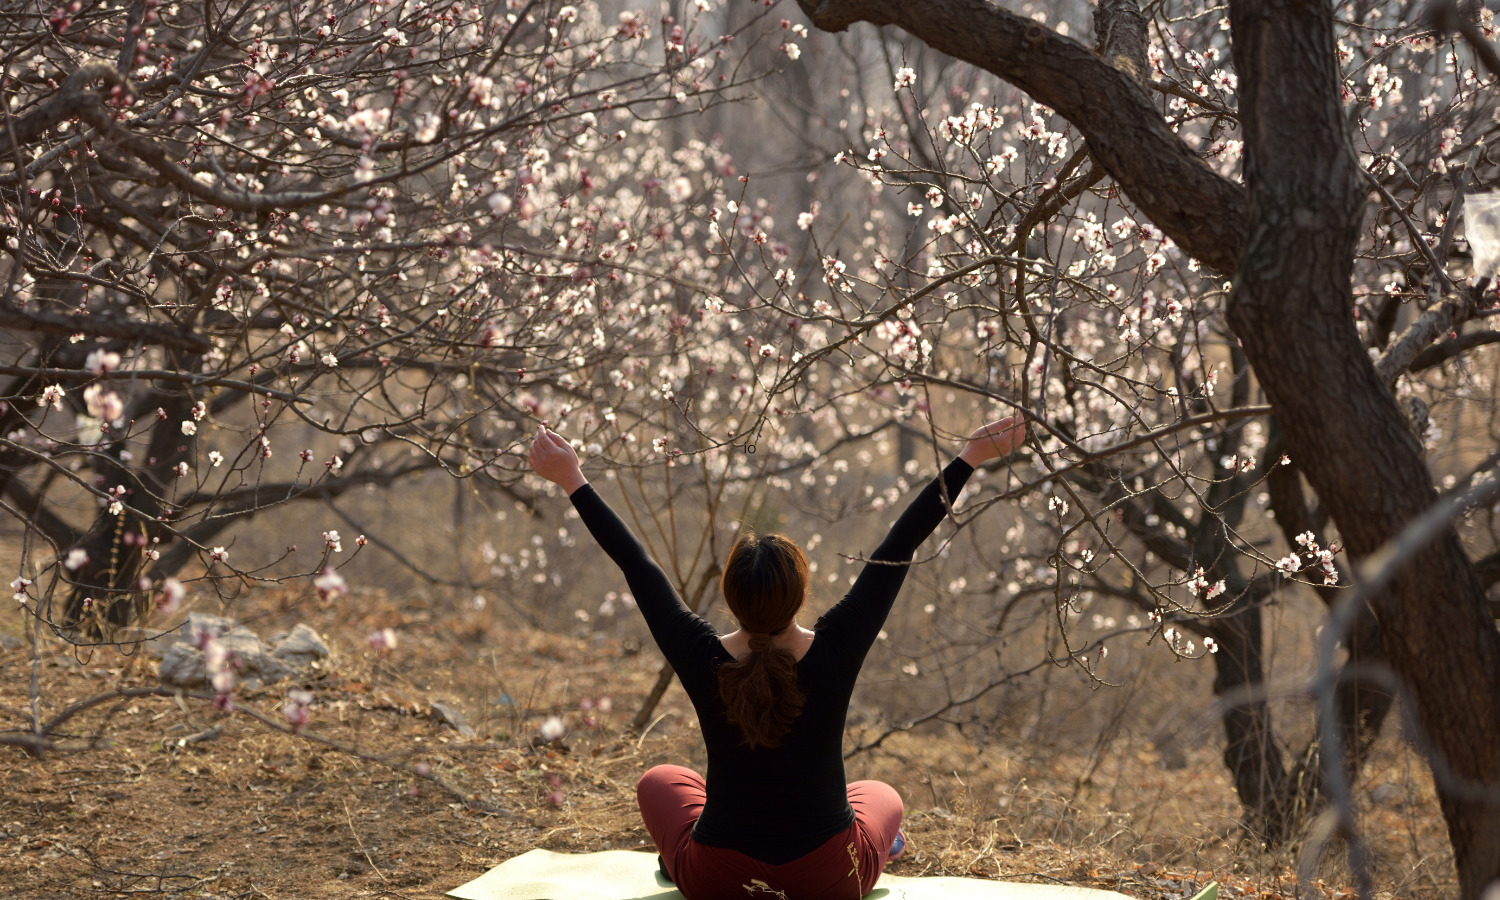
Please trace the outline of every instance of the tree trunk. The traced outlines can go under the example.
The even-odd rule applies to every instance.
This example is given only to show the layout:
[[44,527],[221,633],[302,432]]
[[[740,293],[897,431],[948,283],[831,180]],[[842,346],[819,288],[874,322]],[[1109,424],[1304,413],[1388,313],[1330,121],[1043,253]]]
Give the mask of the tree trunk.
[[[100,486],[125,486],[129,493],[123,498],[130,508],[117,516],[102,508],[80,546],[88,553],[88,562],[73,575],[74,585],[65,602],[60,623],[70,627],[80,626],[93,637],[106,634],[110,626],[128,625],[149,611],[150,591],[139,583],[153,539],[166,543],[171,536],[161,520],[168,512],[163,500],[176,477],[173,467],[185,459],[196,439],[182,434],[182,422],[189,421],[194,398],[189,389],[159,388],[146,392],[134,407],[131,417],[138,422],[156,418],[144,459],[134,466],[120,460],[121,444],[107,441],[101,448],[95,464]],[[169,351],[169,364],[183,371],[197,371],[202,357]]]
[[[1376,739],[1395,699],[1387,689],[1357,675],[1365,667],[1384,664],[1378,625],[1368,605],[1357,616],[1347,640],[1345,669],[1335,693],[1336,726],[1343,742],[1345,774],[1350,785],[1356,784],[1364,761]],[[1277,525],[1289,546],[1297,547],[1296,536],[1311,532],[1320,547],[1329,544],[1320,518],[1309,509],[1302,487],[1302,475],[1295,463],[1280,465],[1276,463],[1284,450],[1284,435],[1275,415],[1269,420],[1269,438],[1263,456],[1266,485]],[[1321,755],[1317,735],[1322,733],[1320,712],[1319,726],[1295,760],[1292,770],[1279,786],[1274,805],[1278,817],[1268,821],[1265,838],[1274,847],[1292,838],[1300,830],[1310,813],[1317,808],[1323,787]],[[1340,588],[1318,585],[1313,588],[1323,602],[1332,608],[1340,596]]]
[[[1380,381],[1355,331],[1350,277],[1365,198],[1341,107],[1330,3],[1305,0],[1234,1],[1230,4],[1234,58],[1240,80],[1250,221],[1229,310],[1230,320],[1281,423],[1292,455],[1335,520],[1352,559],[1370,555],[1432,504],[1435,494],[1419,447],[1389,390]],[[1487,615],[1482,587],[1451,528],[1393,578],[1388,592],[1371,601],[1388,662],[1414,699],[1414,711],[1430,748],[1440,804],[1448,825],[1463,898],[1477,900],[1487,883],[1500,877],[1500,711],[1500,635]]]
[[1249,816],[1246,824],[1256,837],[1269,843],[1284,814],[1280,804],[1286,774],[1281,754],[1275,744],[1269,707],[1264,694],[1263,635],[1260,599],[1248,592],[1236,603],[1244,608],[1209,620],[1219,648],[1213,658],[1216,674],[1213,690],[1224,706],[1221,714],[1226,736],[1224,760],[1233,777],[1237,793]]

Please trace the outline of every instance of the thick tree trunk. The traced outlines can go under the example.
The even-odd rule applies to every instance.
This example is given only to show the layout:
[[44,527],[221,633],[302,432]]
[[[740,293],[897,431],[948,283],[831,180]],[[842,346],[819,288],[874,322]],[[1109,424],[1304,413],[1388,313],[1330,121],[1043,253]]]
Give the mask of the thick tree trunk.
[[[1345,774],[1350,785],[1357,783],[1363,765],[1395,700],[1392,694],[1382,686],[1358,676],[1364,668],[1385,662],[1377,623],[1368,605],[1358,613],[1345,644],[1347,654],[1344,671],[1335,693],[1336,727],[1343,743]],[[1269,422],[1270,435],[1264,454],[1267,488],[1278,528],[1290,546],[1296,546],[1296,536],[1311,532],[1321,547],[1329,543],[1319,518],[1309,508],[1301,485],[1302,475],[1296,464],[1275,465],[1285,448],[1284,435],[1274,415]],[[1267,821],[1266,838],[1273,847],[1291,839],[1301,829],[1309,814],[1317,808],[1323,787],[1322,762],[1317,735],[1322,733],[1321,722],[1305,747],[1296,755],[1292,770],[1279,786],[1273,805],[1277,817]],[[1342,594],[1339,588],[1319,585],[1314,588],[1321,600],[1332,609]]]
[[[1435,496],[1424,460],[1392,395],[1378,377],[1354,328],[1351,289],[1352,262],[1365,199],[1340,104],[1330,3],[1307,0],[1235,1],[1230,4],[1234,60],[1239,74],[1249,207],[1248,234],[1231,301],[1229,318],[1286,432],[1291,454],[1329,510],[1351,555],[1357,559],[1374,552],[1432,504]],[[1393,578],[1389,591],[1371,602],[1388,661],[1415,701],[1414,711],[1431,748],[1440,804],[1447,820],[1463,897],[1475,900],[1500,873],[1500,712],[1500,634],[1486,614],[1483,589],[1451,529]]]

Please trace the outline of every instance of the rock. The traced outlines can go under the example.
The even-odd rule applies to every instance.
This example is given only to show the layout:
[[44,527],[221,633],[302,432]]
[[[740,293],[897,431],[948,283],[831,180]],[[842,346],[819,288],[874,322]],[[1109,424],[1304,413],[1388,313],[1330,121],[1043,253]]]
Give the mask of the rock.
[[317,661],[328,658],[331,651],[316,631],[306,624],[298,623],[291,632],[277,642],[272,654],[275,658],[288,665],[297,668],[306,667]]
[[281,680],[291,674],[292,668],[284,664],[270,653],[256,639],[256,650],[243,652],[231,648],[231,659],[235,669],[237,683],[248,689],[255,689]]
[[14,650],[27,646],[27,641],[8,634],[0,633],[0,649],[5,651]]
[[163,655],[158,670],[158,677],[163,685],[188,688],[202,687],[206,682],[202,653],[188,643],[172,643]]
[[300,623],[271,649],[251,631],[230,619],[193,612],[175,634],[175,640],[165,647],[159,667],[159,678],[164,685],[201,689],[208,684],[202,653],[196,645],[195,635],[200,632],[213,632],[229,653],[238,686],[253,689],[282,680],[295,672],[329,656],[329,648],[314,629]]
[[234,621],[226,617],[215,616],[200,612],[189,612],[183,624],[177,632],[179,640],[192,640],[192,636],[195,632],[204,631],[210,631],[218,635],[224,635],[236,628],[243,628]]

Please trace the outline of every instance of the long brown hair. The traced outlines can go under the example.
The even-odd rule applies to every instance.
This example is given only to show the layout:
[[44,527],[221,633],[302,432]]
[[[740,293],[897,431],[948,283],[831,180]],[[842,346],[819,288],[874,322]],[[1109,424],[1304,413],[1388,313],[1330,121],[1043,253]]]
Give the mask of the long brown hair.
[[775,748],[802,710],[806,698],[798,682],[796,658],[790,651],[772,646],[769,637],[790,627],[805,598],[808,581],[808,564],[799,545],[779,534],[742,535],[731,548],[721,579],[721,587],[727,606],[750,637],[750,653],[742,659],[723,664],[718,668],[719,692],[729,721],[741,731],[744,746]]

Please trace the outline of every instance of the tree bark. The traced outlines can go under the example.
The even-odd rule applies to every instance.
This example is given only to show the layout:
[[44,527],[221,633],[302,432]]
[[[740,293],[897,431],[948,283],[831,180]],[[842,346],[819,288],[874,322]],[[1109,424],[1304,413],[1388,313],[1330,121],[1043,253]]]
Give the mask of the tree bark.
[[[133,466],[120,459],[121,444],[111,440],[100,448],[96,469],[101,485],[127,487],[124,499],[129,508],[116,516],[101,508],[81,545],[89,559],[74,576],[74,586],[65,600],[61,622],[68,627],[83,625],[86,632],[96,636],[106,634],[108,626],[129,625],[148,611],[149,592],[137,582],[145,569],[146,554],[155,541],[169,541],[171,536],[160,519],[166,511],[162,498],[169,496],[168,486],[175,478],[174,465],[188,458],[188,451],[197,439],[182,434],[182,423],[189,420],[194,397],[187,386],[156,386],[135,403],[130,419],[145,422],[159,410],[165,415],[156,419],[142,464]],[[169,352],[170,367],[189,372],[198,370],[202,357]],[[85,609],[84,600],[89,598],[92,616]]]
[[[1363,349],[1354,326],[1351,278],[1365,195],[1342,113],[1330,3],[1305,0],[1232,1],[1233,58],[1238,71],[1249,207],[1247,238],[1229,307],[1230,320],[1284,429],[1292,455],[1331,514],[1353,559],[1369,556],[1436,499],[1420,447]],[[1370,601],[1388,661],[1415,701],[1413,710],[1430,747],[1440,804],[1449,828],[1463,898],[1474,900],[1500,872],[1500,809],[1494,793],[1500,786],[1500,635],[1485,613],[1485,594],[1451,528],[1393,579],[1388,592]]]
[[[1349,784],[1356,784],[1364,761],[1396,699],[1385,687],[1357,675],[1368,666],[1385,664],[1378,624],[1367,605],[1357,616],[1345,645],[1347,653],[1344,672],[1335,694],[1336,726],[1343,742],[1345,772]],[[1320,547],[1329,544],[1317,516],[1309,509],[1301,484],[1302,476],[1294,461],[1286,465],[1275,464],[1286,444],[1278,421],[1272,416],[1269,425],[1269,439],[1263,456],[1266,485],[1277,524],[1289,546],[1297,547],[1296,536],[1311,531]],[[1273,847],[1293,838],[1317,803],[1323,788],[1322,761],[1318,739],[1322,727],[1316,728],[1279,788],[1275,805],[1280,818],[1269,822],[1265,837]],[[1330,609],[1338,602],[1340,588],[1316,585],[1315,592]]]

